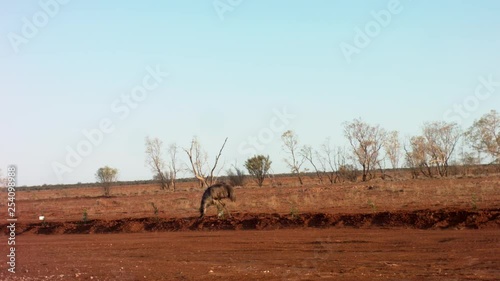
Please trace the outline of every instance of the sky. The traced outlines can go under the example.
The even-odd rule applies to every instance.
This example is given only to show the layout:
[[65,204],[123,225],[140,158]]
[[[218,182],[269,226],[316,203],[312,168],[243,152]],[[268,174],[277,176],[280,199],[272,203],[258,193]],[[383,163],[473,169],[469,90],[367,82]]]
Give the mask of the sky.
[[0,168],[5,176],[8,165],[17,165],[18,185],[67,184],[82,182],[94,182],[97,169],[106,165],[118,168],[120,181],[152,179],[152,173],[145,163],[145,140],[147,136],[161,139],[165,145],[175,143],[180,147],[179,162],[188,163],[182,148],[188,148],[195,135],[212,162],[226,136],[228,141],[222,155],[223,173],[233,165],[242,168],[246,159],[256,154],[270,155],[274,173],[287,172],[280,136],[285,130],[294,130],[301,144],[317,148],[329,137],[333,145],[346,146],[342,123],[357,118],[389,130],[399,130],[402,139],[419,133],[424,122],[435,121],[456,122],[466,128],[488,111],[500,108],[500,1],[328,1],[259,0],[173,1],[90,1],[68,0],[14,1],[0,0],[0,130]]

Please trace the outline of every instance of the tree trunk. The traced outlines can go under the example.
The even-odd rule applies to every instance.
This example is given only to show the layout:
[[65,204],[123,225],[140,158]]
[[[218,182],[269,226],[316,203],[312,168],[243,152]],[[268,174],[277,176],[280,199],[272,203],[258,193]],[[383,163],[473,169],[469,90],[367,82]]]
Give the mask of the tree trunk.
[[362,180],[363,182],[367,181],[367,170],[366,165],[363,165],[363,171]]

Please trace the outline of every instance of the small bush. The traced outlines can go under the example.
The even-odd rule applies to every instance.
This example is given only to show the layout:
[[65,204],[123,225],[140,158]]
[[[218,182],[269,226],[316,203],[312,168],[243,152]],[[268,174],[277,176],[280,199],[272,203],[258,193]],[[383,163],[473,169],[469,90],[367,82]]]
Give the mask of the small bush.
[[244,186],[245,182],[245,177],[244,171],[238,168],[234,167],[234,171],[231,169],[227,171],[228,177],[228,181],[230,185],[235,186]]
[[471,201],[472,208],[475,212],[476,211],[478,210],[478,206],[477,205],[478,199],[476,195],[477,194],[472,194]]
[[370,200],[368,200],[368,204],[374,213],[375,212],[377,211],[377,208],[374,202]]
[[251,158],[250,158],[245,162],[245,166],[250,174],[251,175],[255,178],[255,180],[259,187],[262,187],[264,179],[267,176],[272,162],[270,161],[269,156],[259,155],[257,155]]
[[88,214],[86,209],[85,208],[83,212],[82,221],[83,223],[87,223],[88,219]]
[[159,210],[152,201],[151,203],[150,203],[153,208],[153,212],[156,220],[157,221],[159,220],[158,216],[159,212]]
[[294,203],[291,207],[290,214],[290,215],[292,219],[296,219],[298,218],[298,214],[299,212]]
[[359,175],[360,174],[358,170],[352,165],[343,165],[339,167],[338,174],[341,179],[347,180],[352,182],[356,182]]

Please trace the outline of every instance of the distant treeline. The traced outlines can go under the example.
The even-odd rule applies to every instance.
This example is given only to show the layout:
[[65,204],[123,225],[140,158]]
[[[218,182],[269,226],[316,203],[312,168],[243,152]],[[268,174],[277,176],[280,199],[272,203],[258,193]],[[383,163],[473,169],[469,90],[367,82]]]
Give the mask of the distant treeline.
[[[491,174],[500,172],[500,166],[492,164],[484,164],[480,165],[460,165],[450,166],[450,176],[474,176]],[[35,186],[21,186],[18,190],[26,191],[49,190],[96,187],[100,186],[101,184],[97,182],[91,183],[63,184],[47,185],[47,184]],[[385,175],[393,178],[402,179],[407,179],[411,177],[412,168],[400,168],[398,169],[389,169],[383,172]],[[120,181],[113,183],[113,187],[150,184],[159,184],[159,181],[155,180],[139,180],[135,181]],[[273,174],[268,176],[276,179],[279,178],[295,177],[297,175],[290,173],[282,173],[278,174]],[[194,178],[180,178],[176,180],[179,182],[193,182],[194,186],[198,187],[198,179]],[[312,179],[316,177],[315,172],[310,172],[306,173],[303,173],[304,176]],[[227,180],[227,176],[220,176],[219,181]],[[380,177],[383,175],[380,172]],[[244,177],[251,177],[247,175]]]

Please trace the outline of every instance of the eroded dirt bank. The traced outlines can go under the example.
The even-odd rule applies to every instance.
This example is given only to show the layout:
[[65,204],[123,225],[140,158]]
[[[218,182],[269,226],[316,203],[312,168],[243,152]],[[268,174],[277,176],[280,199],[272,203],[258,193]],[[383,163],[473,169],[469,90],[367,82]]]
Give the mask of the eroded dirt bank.
[[[215,217],[207,217],[201,220],[195,217],[185,218],[129,218],[114,220],[98,220],[63,222],[52,222],[24,224],[20,221],[16,226],[16,233],[21,234],[82,234],[105,233],[138,233],[143,232],[217,230],[273,230],[277,229],[347,227],[358,228],[381,227],[398,227],[420,229],[483,229],[500,228],[500,209],[489,209],[476,211],[456,210],[448,210],[425,210],[369,213],[363,214],[338,214],[316,213],[288,214],[246,214],[238,213],[227,219],[219,219]],[[6,230],[6,225],[2,225],[3,229]]]

